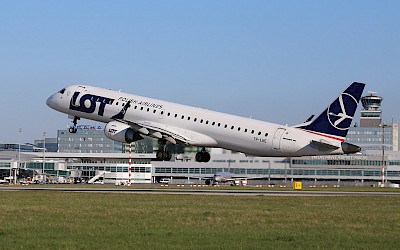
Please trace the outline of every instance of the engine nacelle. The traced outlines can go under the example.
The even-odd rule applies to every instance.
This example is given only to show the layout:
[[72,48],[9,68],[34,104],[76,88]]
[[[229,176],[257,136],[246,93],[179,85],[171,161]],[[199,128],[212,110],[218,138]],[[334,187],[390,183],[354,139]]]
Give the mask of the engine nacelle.
[[117,141],[123,143],[129,143],[143,139],[143,138],[139,133],[135,131],[127,124],[116,121],[112,121],[107,124],[104,130],[106,137],[112,140]]

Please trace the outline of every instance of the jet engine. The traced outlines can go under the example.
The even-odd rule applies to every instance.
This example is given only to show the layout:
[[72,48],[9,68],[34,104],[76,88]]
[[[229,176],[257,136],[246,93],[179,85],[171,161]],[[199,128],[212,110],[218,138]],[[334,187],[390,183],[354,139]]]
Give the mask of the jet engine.
[[104,130],[106,137],[112,140],[117,141],[123,143],[129,143],[143,139],[144,139],[140,134],[139,132],[133,130],[130,125],[120,122],[116,121],[112,121],[107,124]]

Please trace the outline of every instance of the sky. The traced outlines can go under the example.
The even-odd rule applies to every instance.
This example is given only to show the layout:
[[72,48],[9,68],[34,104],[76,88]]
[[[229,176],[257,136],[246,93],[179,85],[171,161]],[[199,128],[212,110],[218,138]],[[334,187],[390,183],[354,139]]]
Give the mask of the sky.
[[[399,121],[400,67],[400,1],[339,0],[335,1],[314,0],[290,1],[225,0],[179,1],[172,0],[152,1],[42,1],[0,1],[0,94],[0,143],[18,143],[20,134],[23,142],[33,143],[33,139],[41,139],[45,130],[47,137],[57,137],[57,129],[65,129],[71,122],[66,115],[49,108],[44,104],[50,95],[71,84],[86,84],[247,117],[282,124],[296,125],[303,122],[312,114],[319,114],[353,81],[366,83],[365,95],[372,91],[383,97],[382,109],[384,122]],[[82,119],[79,124],[95,124]]]

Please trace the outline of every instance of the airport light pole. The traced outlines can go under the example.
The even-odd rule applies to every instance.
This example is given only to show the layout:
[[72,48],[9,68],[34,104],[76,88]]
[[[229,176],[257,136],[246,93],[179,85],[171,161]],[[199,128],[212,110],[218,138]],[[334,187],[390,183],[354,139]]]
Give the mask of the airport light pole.
[[132,143],[129,143],[129,175],[128,186],[131,186],[131,166],[132,150]]
[[43,182],[46,183],[45,168],[45,142],[46,132],[44,132],[43,135],[43,163],[42,168],[43,168],[42,170]]
[[379,125],[382,127],[382,182],[381,186],[384,187],[385,187],[385,168],[384,153],[385,149],[384,132],[384,128],[388,126],[384,124]]
[[14,185],[16,185],[16,172],[19,168],[20,161],[21,145],[21,138],[22,128],[19,128],[19,141],[18,156],[17,168],[14,171],[14,178],[13,176],[14,181]]
[[268,185],[272,184],[271,183],[271,162],[269,159],[268,164]]
[[21,138],[22,128],[19,128],[19,145],[18,158],[18,162],[20,162],[20,158],[21,146]]

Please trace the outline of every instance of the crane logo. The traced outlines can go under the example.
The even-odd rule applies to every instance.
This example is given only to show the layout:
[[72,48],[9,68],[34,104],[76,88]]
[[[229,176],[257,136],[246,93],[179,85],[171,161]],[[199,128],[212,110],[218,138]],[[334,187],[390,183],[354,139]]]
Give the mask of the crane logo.
[[351,95],[347,93],[343,93],[328,107],[327,112],[328,119],[330,123],[335,129],[342,130],[349,130],[353,116],[358,105],[358,101]]

